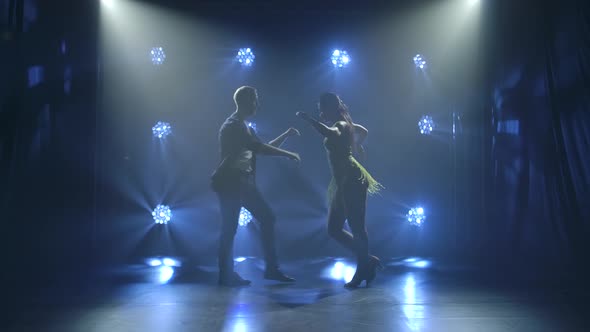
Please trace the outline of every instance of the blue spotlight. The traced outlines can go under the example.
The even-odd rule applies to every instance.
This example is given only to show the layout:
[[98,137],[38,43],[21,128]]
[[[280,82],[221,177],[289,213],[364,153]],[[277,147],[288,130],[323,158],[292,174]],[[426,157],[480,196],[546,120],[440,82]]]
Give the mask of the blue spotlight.
[[252,48],[240,48],[236,57],[236,59],[242,66],[249,67],[253,65],[255,58],[255,56],[251,49]]
[[153,65],[159,66],[159,65],[163,64],[166,58],[166,55],[162,47],[153,47],[150,52],[151,60]]
[[162,139],[167,138],[165,137],[169,135],[172,133],[172,129],[170,124],[166,122],[158,121],[152,128],[152,130],[153,136]]
[[166,205],[158,205],[154,210],[152,213],[153,218],[156,224],[167,224],[171,219],[172,215],[170,207]]
[[252,221],[253,217],[251,213],[246,209],[242,207],[240,211],[239,218],[239,226],[245,226],[249,224]]
[[415,64],[416,68],[422,69],[426,68],[427,64],[426,60],[424,59],[422,55],[418,54],[415,56],[414,56],[413,60]]
[[331,57],[331,61],[335,68],[341,68],[345,67],[350,63],[351,59],[346,50],[341,50],[335,49],[337,50],[334,50]]
[[406,218],[407,216],[407,220],[411,225],[418,226],[422,226],[424,223],[426,219],[425,210],[421,207],[415,207],[411,209],[407,212]]
[[432,117],[428,115],[423,115],[425,116],[422,116],[418,124],[419,129],[421,134],[427,135],[431,133],[432,132],[435,125],[434,121]]
[[250,122],[248,123],[248,127],[249,127],[255,132],[257,131],[257,127],[256,123],[252,122]]

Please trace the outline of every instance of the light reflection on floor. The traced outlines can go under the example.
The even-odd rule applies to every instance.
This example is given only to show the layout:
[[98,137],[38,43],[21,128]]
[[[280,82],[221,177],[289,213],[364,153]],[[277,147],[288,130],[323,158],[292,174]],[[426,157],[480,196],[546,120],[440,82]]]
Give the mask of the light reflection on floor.
[[421,303],[417,302],[417,293],[419,290],[419,286],[417,286],[416,280],[413,272],[409,272],[405,277],[405,281],[403,287],[404,300],[401,306],[406,319],[406,323],[408,328],[412,331],[421,331],[423,327],[424,307]]
[[[150,260],[139,266],[122,267],[104,274],[82,287],[68,286],[35,299],[35,303],[29,303],[24,297],[19,305],[23,312],[15,317],[11,330],[96,331],[226,331],[237,332],[260,331],[329,331],[334,330],[371,331],[558,331],[582,330],[579,324],[586,316],[576,317],[576,313],[588,310],[588,300],[570,302],[569,297],[549,286],[529,289],[530,285],[524,284],[523,289],[501,288],[478,282],[463,273],[447,272],[433,261],[420,258],[406,258],[384,261],[385,268],[370,287],[348,290],[342,286],[355,270],[354,260],[327,257],[322,259],[286,263],[282,265],[283,270],[298,279],[295,284],[283,284],[263,279],[263,265],[260,259],[251,257],[236,263],[236,271],[253,282],[252,286],[238,289],[223,288],[216,285],[217,274],[214,266],[199,267],[181,263],[179,259],[159,257],[160,265]],[[573,291],[566,294],[585,294]],[[574,312],[568,309],[573,307],[578,309]]]
[[146,265],[152,268],[152,275],[151,279],[154,283],[163,285],[169,283],[173,279],[175,272],[175,268],[179,268],[182,266],[182,262],[177,259],[169,257],[154,257],[145,259]]

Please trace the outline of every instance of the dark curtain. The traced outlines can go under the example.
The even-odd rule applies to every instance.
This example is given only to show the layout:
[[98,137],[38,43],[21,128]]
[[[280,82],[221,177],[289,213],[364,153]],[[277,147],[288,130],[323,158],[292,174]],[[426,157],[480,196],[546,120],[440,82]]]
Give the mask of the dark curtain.
[[490,39],[489,52],[493,83],[487,121],[483,131],[488,131],[487,144],[489,155],[482,190],[486,191],[487,199],[486,207],[487,215],[479,234],[486,243],[486,251],[496,258],[526,267],[539,266],[554,268],[570,267],[576,269],[583,268],[588,258],[588,234],[590,219],[590,83],[589,79],[590,53],[590,11],[586,1],[568,1],[520,2],[504,1],[494,5],[496,28]]
[[[94,217],[95,179],[96,55],[97,2],[62,1],[57,3],[34,0],[1,0],[0,6],[2,17],[0,44],[0,204],[1,247],[5,262],[4,284],[45,275],[64,276],[64,272],[88,265],[92,260],[91,246]],[[63,16],[65,12],[74,12],[80,14]]]

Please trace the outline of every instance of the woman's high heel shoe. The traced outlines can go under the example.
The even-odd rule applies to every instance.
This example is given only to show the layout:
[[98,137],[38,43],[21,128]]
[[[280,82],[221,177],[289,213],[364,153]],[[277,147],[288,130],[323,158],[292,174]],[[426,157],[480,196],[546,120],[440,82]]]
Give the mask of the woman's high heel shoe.
[[368,280],[369,274],[366,268],[361,269],[357,268],[357,270],[351,281],[345,284],[344,287],[347,288],[355,288],[359,287],[362,283],[363,281]]
[[364,280],[366,282],[366,286],[369,286],[370,282],[372,282],[376,277],[377,269],[382,269],[383,267],[378,257],[374,256],[369,256],[369,259],[365,267],[357,267],[355,274],[350,282],[346,283],[344,287],[349,288],[356,288],[360,286]]
[[366,280],[367,281],[367,285],[371,282],[376,278],[376,274],[378,269],[380,270],[384,268],[381,262],[378,257],[374,256],[370,256],[369,258],[368,269],[368,276]]

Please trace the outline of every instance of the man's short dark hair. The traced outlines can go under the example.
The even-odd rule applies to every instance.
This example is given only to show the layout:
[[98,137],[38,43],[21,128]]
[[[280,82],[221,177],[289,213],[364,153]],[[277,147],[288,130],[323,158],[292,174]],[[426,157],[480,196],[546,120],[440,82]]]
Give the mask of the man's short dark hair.
[[239,108],[239,106],[244,104],[244,102],[248,102],[251,100],[252,96],[255,96],[256,92],[256,88],[249,86],[242,86],[236,90],[233,97],[235,103]]

